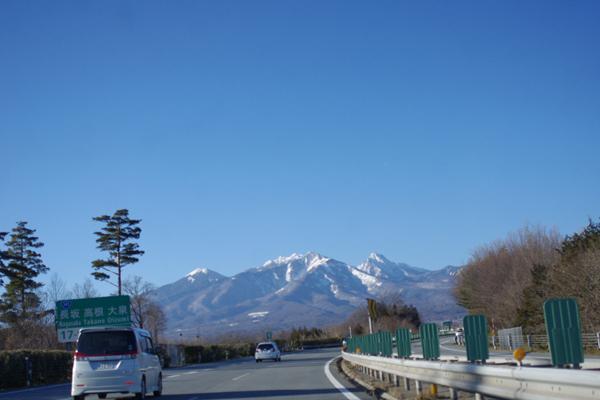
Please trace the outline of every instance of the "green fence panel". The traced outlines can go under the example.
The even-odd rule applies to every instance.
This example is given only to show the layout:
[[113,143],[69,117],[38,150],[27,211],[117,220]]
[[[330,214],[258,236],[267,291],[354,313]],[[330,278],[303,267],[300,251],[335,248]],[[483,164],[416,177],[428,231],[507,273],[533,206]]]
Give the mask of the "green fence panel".
[[396,341],[397,347],[398,357],[410,357],[412,353],[411,340],[411,332],[409,328],[402,329],[396,329]]
[[543,307],[552,362],[552,366],[560,366],[572,364],[576,366],[584,362],[579,313],[577,302],[572,299],[553,299],[545,302]]
[[436,359],[440,357],[439,334],[439,328],[437,324],[422,324],[419,328],[420,333],[423,352],[423,357],[426,359]]
[[468,362],[469,361],[473,362],[487,360],[489,357],[489,352],[487,330],[487,321],[485,315],[471,315],[463,317],[463,321],[465,344]]
[[393,353],[393,344],[392,333],[390,332],[383,332],[379,335],[381,335],[382,343],[382,356],[392,357]]

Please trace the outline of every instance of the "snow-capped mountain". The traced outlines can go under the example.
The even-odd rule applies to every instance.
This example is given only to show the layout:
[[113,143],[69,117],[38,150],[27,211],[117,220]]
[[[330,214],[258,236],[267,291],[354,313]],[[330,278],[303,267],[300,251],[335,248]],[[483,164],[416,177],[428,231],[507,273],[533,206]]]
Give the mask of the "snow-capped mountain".
[[427,270],[419,268],[412,267],[407,264],[401,263],[395,263],[390,261],[382,255],[376,253],[372,253],[367,260],[360,264],[357,268],[362,271],[371,275],[388,279],[403,280],[410,279],[428,272]]
[[465,313],[448,293],[454,275],[461,268],[449,266],[439,271],[431,271],[389,261],[382,255],[374,253],[357,267],[314,253],[310,252],[304,255],[295,254],[267,262],[259,267],[249,269],[229,278],[207,269],[197,269],[174,283],[162,286],[156,290],[156,298],[167,312],[170,332],[185,330],[200,331],[205,335],[229,330],[242,331],[289,329],[293,326],[318,326],[341,322],[356,309],[365,306],[366,297],[374,298],[386,291],[401,292],[406,304],[414,304],[426,320],[435,320],[459,317]]

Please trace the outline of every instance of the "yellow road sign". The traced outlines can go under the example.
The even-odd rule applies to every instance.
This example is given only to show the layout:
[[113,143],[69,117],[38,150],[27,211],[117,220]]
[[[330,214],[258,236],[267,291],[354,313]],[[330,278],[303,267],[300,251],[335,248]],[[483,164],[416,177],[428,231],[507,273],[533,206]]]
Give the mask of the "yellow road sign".
[[376,301],[373,299],[367,299],[368,303],[368,308],[370,317],[373,318],[377,317],[376,308]]

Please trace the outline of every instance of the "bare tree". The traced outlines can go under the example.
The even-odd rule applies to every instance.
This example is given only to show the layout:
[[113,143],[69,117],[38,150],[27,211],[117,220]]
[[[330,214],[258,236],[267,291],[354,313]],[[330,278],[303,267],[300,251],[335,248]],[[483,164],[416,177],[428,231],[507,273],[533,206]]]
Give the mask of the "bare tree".
[[471,257],[455,283],[453,294],[460,305],[466,308],[472,314],[484,314],[489,318],[494,317],[496,328],[508,328],[513,327],[516,320],[516,311],[521,305],[523,297],[523,291],[531,282],[531,270],[534,265],[543,265],[550,266],[556,263],[559,255],[557,251],[561,242],[561,236],[556,228],[548,229],[540,224],[534,225],[527,222],[525,227],[507,235],[504,240],[497,240],[489,244],[482,245],[474,250]]
[[86,278],[81,286],[78,282],[75,284],[72,291],[74,299],[93,298],[101,296],[98,291],[94,286],[92,281],[90,278]]
[[159,303],[153,301],[149,303],[149,304],[146,310],[146,329],[150,332],[152,337],[155,342],[157,342],[162,334],[166,331],[168,326],[167,321],[167,317]]
[[122,288],[124,293],[130,297],[131,305],[132,322],[134,326],[150,331],[154,339],[157,340],[160,333],[166,330],[167,326],[167,321],[165,313],[159,303],[153,300],[154,293],[156,286],[149,282],[144,282],[141,276],[129,277],[123,281]]

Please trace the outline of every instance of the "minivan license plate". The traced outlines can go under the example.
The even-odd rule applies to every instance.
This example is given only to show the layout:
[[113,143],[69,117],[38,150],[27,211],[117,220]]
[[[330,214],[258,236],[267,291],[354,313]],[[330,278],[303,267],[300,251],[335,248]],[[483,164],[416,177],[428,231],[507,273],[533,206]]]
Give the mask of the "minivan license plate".
[[113,363],[101,363],[99,367],[99,369],[115,369],[115,366],[117,366]]

